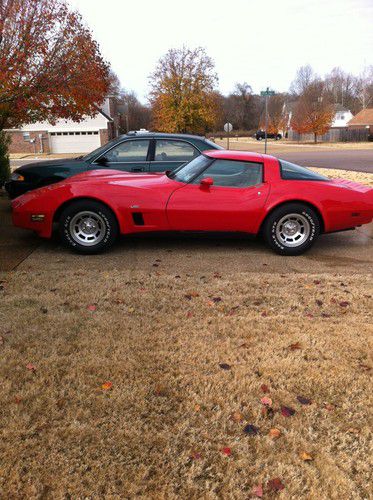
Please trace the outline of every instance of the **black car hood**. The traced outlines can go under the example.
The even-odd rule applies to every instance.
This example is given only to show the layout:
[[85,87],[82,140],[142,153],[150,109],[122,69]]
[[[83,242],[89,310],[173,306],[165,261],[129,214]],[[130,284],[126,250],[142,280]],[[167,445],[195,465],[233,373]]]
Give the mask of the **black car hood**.
[[84,160],[80,159],[72,158],[60,158],[62,159],[47,160],[31,162],[21,166],[17,168],[17,171],[26,171],[34,169],[32,168],[46,167],[50,166],[57,167],[61,166],[66,167],[73,166],[73,165],[77,166],[81,164],[85,164]]

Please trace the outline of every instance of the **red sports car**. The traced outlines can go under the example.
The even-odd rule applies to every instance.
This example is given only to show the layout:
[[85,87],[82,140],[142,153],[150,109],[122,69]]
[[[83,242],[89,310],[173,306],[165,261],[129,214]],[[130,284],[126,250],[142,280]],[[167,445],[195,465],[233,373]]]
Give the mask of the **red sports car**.
[[61,182],[24,194],[13,201],[13,221],[16,226],[34,230],[42,237],[51,237],[54,222],[58,225],[61,238],[68,247],[83,253],[93,253],[109,248],[120,234],[167,231],[198,232],[239,232],[257,235],[261,233],[270,247],[281,255],[298,255],[310,248],[320,234],[350,229],[371,222],[373,217],[373,188],[345,180],[331,180],[310,170],[270,156],[247,152],[215,150],[205,152],[189,163],[170,173],[134,174],[112,170],[96,170],[77,175]]

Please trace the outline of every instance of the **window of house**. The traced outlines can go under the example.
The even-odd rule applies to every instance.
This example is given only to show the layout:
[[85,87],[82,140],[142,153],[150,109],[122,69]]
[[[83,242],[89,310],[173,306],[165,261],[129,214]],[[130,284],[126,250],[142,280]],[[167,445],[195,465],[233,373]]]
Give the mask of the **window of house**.
[[216,160],[192,182],[195,184],[199,184],[203,178],[212,177],[215,186],[238,188],[243,188],[260,184],[263,180],[263,168],[262,164],[254,162],[246,162],[231,160]]

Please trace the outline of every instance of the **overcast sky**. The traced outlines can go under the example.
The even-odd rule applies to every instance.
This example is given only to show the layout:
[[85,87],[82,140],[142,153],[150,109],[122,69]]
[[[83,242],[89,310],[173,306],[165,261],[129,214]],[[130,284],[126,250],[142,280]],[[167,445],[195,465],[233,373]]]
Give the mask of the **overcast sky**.
[[113,69],[120,78],[122,86],[135,91],[140,100],[145,102],[148,91],[148,76],[154,68],[158,60],[168,49],[185,45],[189,47],[203,46],[214,60],[219,78],[219,89],[225,94],[229,93],[236,82],[248,82],[257,93],[268,85],[278,91],[286,91],[295,74],[297,67],[309,63],[321,76],[337,65],[350,72],[359,73],[365,65],[373,64],[373,0],[183,0],[68,0],[71,4],[79,10],[92,30],[104,56],[111,64]]

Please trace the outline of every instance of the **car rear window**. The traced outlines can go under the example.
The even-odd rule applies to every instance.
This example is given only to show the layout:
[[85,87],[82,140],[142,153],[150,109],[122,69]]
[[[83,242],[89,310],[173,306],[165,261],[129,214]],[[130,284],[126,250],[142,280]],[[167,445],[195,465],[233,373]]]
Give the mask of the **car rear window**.
[[281,178],[285,180],[303,180],[324,181],[328,181],[329,179],[328,177],[324,176],[313,171],[305,167],[300,166],[289,162],[288,161],[280,160],[280,168]]

